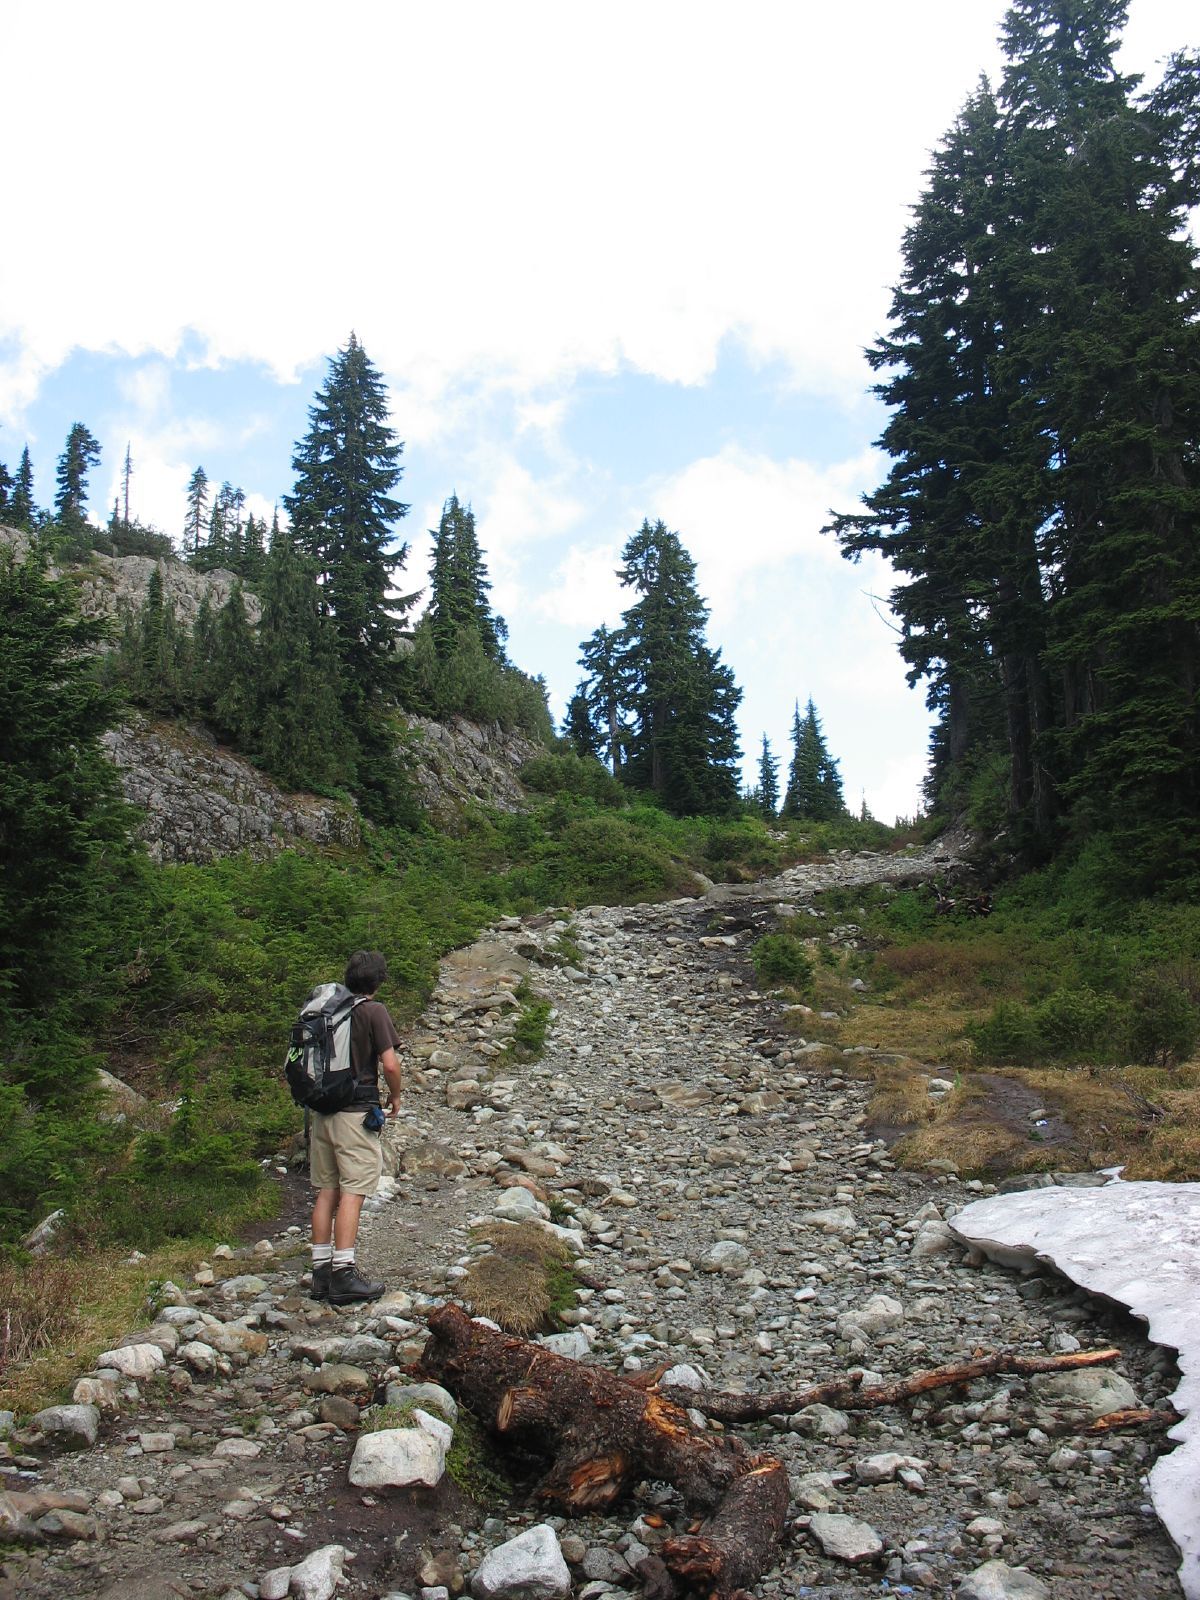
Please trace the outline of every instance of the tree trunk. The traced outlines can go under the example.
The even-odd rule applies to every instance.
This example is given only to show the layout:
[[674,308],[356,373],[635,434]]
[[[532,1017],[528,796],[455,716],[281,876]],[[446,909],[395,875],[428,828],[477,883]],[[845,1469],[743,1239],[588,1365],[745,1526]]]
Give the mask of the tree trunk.
[[[674,1401],[604,1370],[560,1357],[541,1346],[486,1328],[452,1304],[429,1315],[431,1335],[418,1366],[422,1375],[444,1383],[459,1400],[504,1440],[550,1462],[534,1493],[572,1513],[603,1511],[643,1477],[674,1484],[690,1505],[710,1516],[698,1535],[669,1539],[662,1548],[662,1565],[688,1586],[701,1586],[713,1600],[730,1600],[750,1585],[770,1563],[785,1522],[789,1494],[786,1470],[775,1457],[751,1454],[738,1439],[701,1431]],[[670,1588],[659,1570],[655,1590],[664,1596]]]

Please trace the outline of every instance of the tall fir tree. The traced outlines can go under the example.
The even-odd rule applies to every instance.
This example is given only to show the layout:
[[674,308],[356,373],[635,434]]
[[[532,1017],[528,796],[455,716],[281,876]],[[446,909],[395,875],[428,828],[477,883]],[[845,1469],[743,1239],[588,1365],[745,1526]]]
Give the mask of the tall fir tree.
[[827,821],[846,815],[843,789],[837,762],[830,755],[813,701],[810,696],[802,719],[797,702],[792,731],[793,750],[786,793],[780,815],[785,819]]
[[263,767],[284,787],[298,789],[354,786],[354,743],[342,719],[335,638],[329,620],[322,615],[318,590],[311,570],[296,549],[289,531],[281,528],[276,515],[262,579],[262,612],[256,640],[253,749]]
[[721,814],[733,808],[738,798],[736,710],[742,696],[730,672],[704,638],[707,609],[695,586],[695,566],[676,533],[647,519],[623,550],[619,579],[638,596],[622,618],[621,652],[631,724],[622,776],[632,787],[649,792],[675,814]]
[[6,465],[0,461],[0,520],[7,524],[10,518],[10,512],[12,492],[14,485],[14,480]]
[[758,807],[766,820],[774,820],[779,810],[779,784],[778,780],[779,766],[778,759],[773,755],[768,738],[763,734],[756,792]]
[[445,503],[438,528],[433,535],[435,541],[430,573],[429,619],[437,652],[444,659],[455,651],[459,630],[466,628],[477,635],[487,657],[501,664],[505,661],[504,642],[508,633],[503,619],[492,613],[487,570],[477,536],[473,511],[460,503],[455,493]]
[[87,480],[91,469],[99,462],[101,452],[99,443],[83,423],[77,422],[72,425],[57,464],[56,478],[55,515],[59,526],[68,533],[77,534],[85,529],[88,488]]
[[195,562],[205,540],[209,501],[209,481],[203,466],[197,466],[189,479],[186,491],[186,510],[182,540],[185,557],[190,561]]
[[892,414],[882,442],[894,459],[887,483],[867,500],[867,512],[834,521],[847,556],[878,548],[903,576],[892,596],[913,678],[925,677],[941,720],[933,741],[935,799],[953,802],[955,777],[999,744],[1008,760],[1008,837],[1033,858],[1056,847],[1064,823],[1077,840],[1103,828],[1120,841],[1119,856],[1152,879],[1200,872],[1195,816],[1200,803],[1200,587],[1196,551],[1200,417],[1200,282],[1179,209],[1197,191],[1200,78],[1194,58],[1176,58],[1159,91],[1138,101],[1135,82],[1114,66],[1125,7],[1111,0],[1018,0],[1005,17],[1006,67],[998,99],[983,86],[938,152],[905,244],[905,276],[892,304],[893,333],[872,352]]
[[29,449],[27,443],[23,449],[14,479],[8,514],[11,524],[19,529],[32,532],[38,523],[38,511],[34,499],[33,472]]
[[402,616],[415,597],[395,594],[392,578],[404,565],[408,547],[393,548],[393,528],[409,508],[391,496],[401,477],[401,446],[389,424],[387,398],[382,378],[352,332],[348,345],[331,360],[328,377],[309,411],[309,431],[297,445],[292,464],[296,475],[294,493],[283,498],[299,548],[313,561],[321,582],[323,601],[335,624],[348,715],[366,718],[385,685]]
[[[625,658],[624,634],[601,625],[581,646],[580,664],[586,675],[577,689],[575,698],[580,702],[580,710],[586,711],[592,730],[591,743],[601,752],[614,776],[620,776],[628,730],[626,715],[631,689],[631,681]],[[575,744],[581,755],[585,753],[577,736]]]

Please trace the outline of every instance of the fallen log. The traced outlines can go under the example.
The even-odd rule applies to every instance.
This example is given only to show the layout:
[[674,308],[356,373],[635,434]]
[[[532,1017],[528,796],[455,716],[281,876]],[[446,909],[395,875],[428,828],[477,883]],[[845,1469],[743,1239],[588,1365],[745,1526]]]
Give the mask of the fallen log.
[[1110,1363],[1118,1359],[1121,1352],[1113,1348],[1096,1351],[1083,1351],[1057,1356],[1022,1356],[1010,1350],[932,1369],[888,1383],[863,1387],[861,1370],[805,1389],[758,1394],[694,1390],[662,1385],[653,1391],[678,1405],[694,1408],[709,1418],[727,1424],[755,1421],[774,1415],[788,1415],[814,1404],[829,1404],[849,1411],[892,1405],[936,1389],[969,1383],[978,1378],[999,1374],[1026,1375],[1072,1370]]
[[1094,1421],[1088,1429],[1088,1433],[1105,1433],[1133,1427],[1145,1427],[1167,1429],[1174,1427],[1183,1418],[1169,1405],[1163,1409],[1143,1408],[1124,1408],[1104,1415]]
[[430,1336],[417,1367],[420,1375],[443,1383],[460,1402],[504,1440],[550,1462],[533,1492],[573,1513],[603,1511],[642,1478],[664,1480],[678,1489],[688,1504],[709,1516],[697,1534],[667,1540],[655,1565],[655,1592],[663,1597],[671,1592],[671,1579],[702,1589],[713,1600],[735,1600],[770,1564],[785,1524],[789,1494],[786,1470],[777,1458],[752,1453],[736,1438],[705,1433],[686,1415],[691,1393],[681,1406],[661,1392],[639,1387],[610,1372],[562,1357],[536,1344],[484,1327],[455,1305],[446,1305],[429,1314]]

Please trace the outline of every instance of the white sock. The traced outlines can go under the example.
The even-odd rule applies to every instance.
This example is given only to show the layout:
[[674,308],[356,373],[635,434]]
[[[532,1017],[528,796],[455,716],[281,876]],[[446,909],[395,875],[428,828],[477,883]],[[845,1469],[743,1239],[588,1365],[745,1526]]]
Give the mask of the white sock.
[[312,1254],[312,1264],[314,1268],[331,1263],[333,1255],[333,1247],[331,1243],[324,1244],[314,1244],[310,1246]]
[[347,1249],[334,1249],[332,1255],[333,1270],[338,1271],[354,1266],[355,1252],[354,1246]]

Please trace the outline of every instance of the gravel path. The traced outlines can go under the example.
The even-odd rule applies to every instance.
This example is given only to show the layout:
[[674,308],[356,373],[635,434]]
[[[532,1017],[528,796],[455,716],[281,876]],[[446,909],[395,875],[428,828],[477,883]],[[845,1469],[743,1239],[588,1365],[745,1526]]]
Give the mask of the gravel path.
[[[304,1259],[257,1258],[280,1269],[243,1291],[191,1285],[174,1312],[183,1332],[190,1314],[257,1330],[263,1343],[209,1376],[184,1367],[176,1351],[91,1451],[50,1459],[28,1444],[27,1491],[75,1488],[96,1531],[68,1544],[51,1538],[0,1569],[0,1595],[222,1596],[335,1539],[356,1552],[339,1595],[413,1594],[434,1575],[414,1555],[441,1551],[441,1581],[523,1526],[546,1519],[540,1507],[473,1507],[453,1496],[404,1513],[345,1485],[359,1385],[320,1380],[340,1363],[373,1386],[420,1347],[422,1308],[449,1294],[472,1258],[471,1225],[524,1188],[582,1234],[590,1288],[567,1318],[590,1359],[628,1371],[670,1360],[690,1363],[719,1388],[775,1389],[817,1381],[858,1365],[888,1378],[1002,1346],[1038,1354],[1116,1342],[1124,1352],[1117,1369],[1147,1405],[1174,1388],[1170,1357],[1146,1344],[1135,1325],[1056,1279],[970,1265],[941,1223],[982,1189],[950,1174],[902,1173],[864,1132],[867,1088],[841,1054],[807,1044],[779,1003],[756,992],[745,951],[759,930],[790,913],[811,937],[839,944],[855,935],[820,912],[821,889],[944,871],[948,853],[897,860],[864,855],[791,870],[769,883],[715,891],[702,900],[513,921],[444,963],[441,984],[408,1047],[425,1081],[407,1095],[396,1185],[367,1218],[362,1256],[397,1292],[357,1318],[314,1307],[298,1290]],[[1090,1386],[996,1377],[898,1410],[846,1414],[819,1406],[742,1433],[786,1462],[794,1491],[788,1542],[758,1593],[840,1600],[884,1593],[953,1596],[970,1572],[994,1558],[1032,1574],[988,1593],[1070,1600],[1178,1600],[1175,1553],[1146,1505],[1142,1482],[1159,1436],[1086,1434]],[[612,1518],[557,1524],[581,1600],[641,1590],[628,1562],[652,1536],[638,1514],[653,1504],[669,1524],[683,1512],[670,1490],[656,1486]],[[555,1006],[545,1056],[529,1067],[508,1066],[503,1047],[523,975]],[[859,1524],[861,1566],[832,1555],[829,1517]],[[151,1426],[179,1434],[169,1454],[147,1451],[140,1437]],[[232,1439],[256,1452],[214,1457]]]

